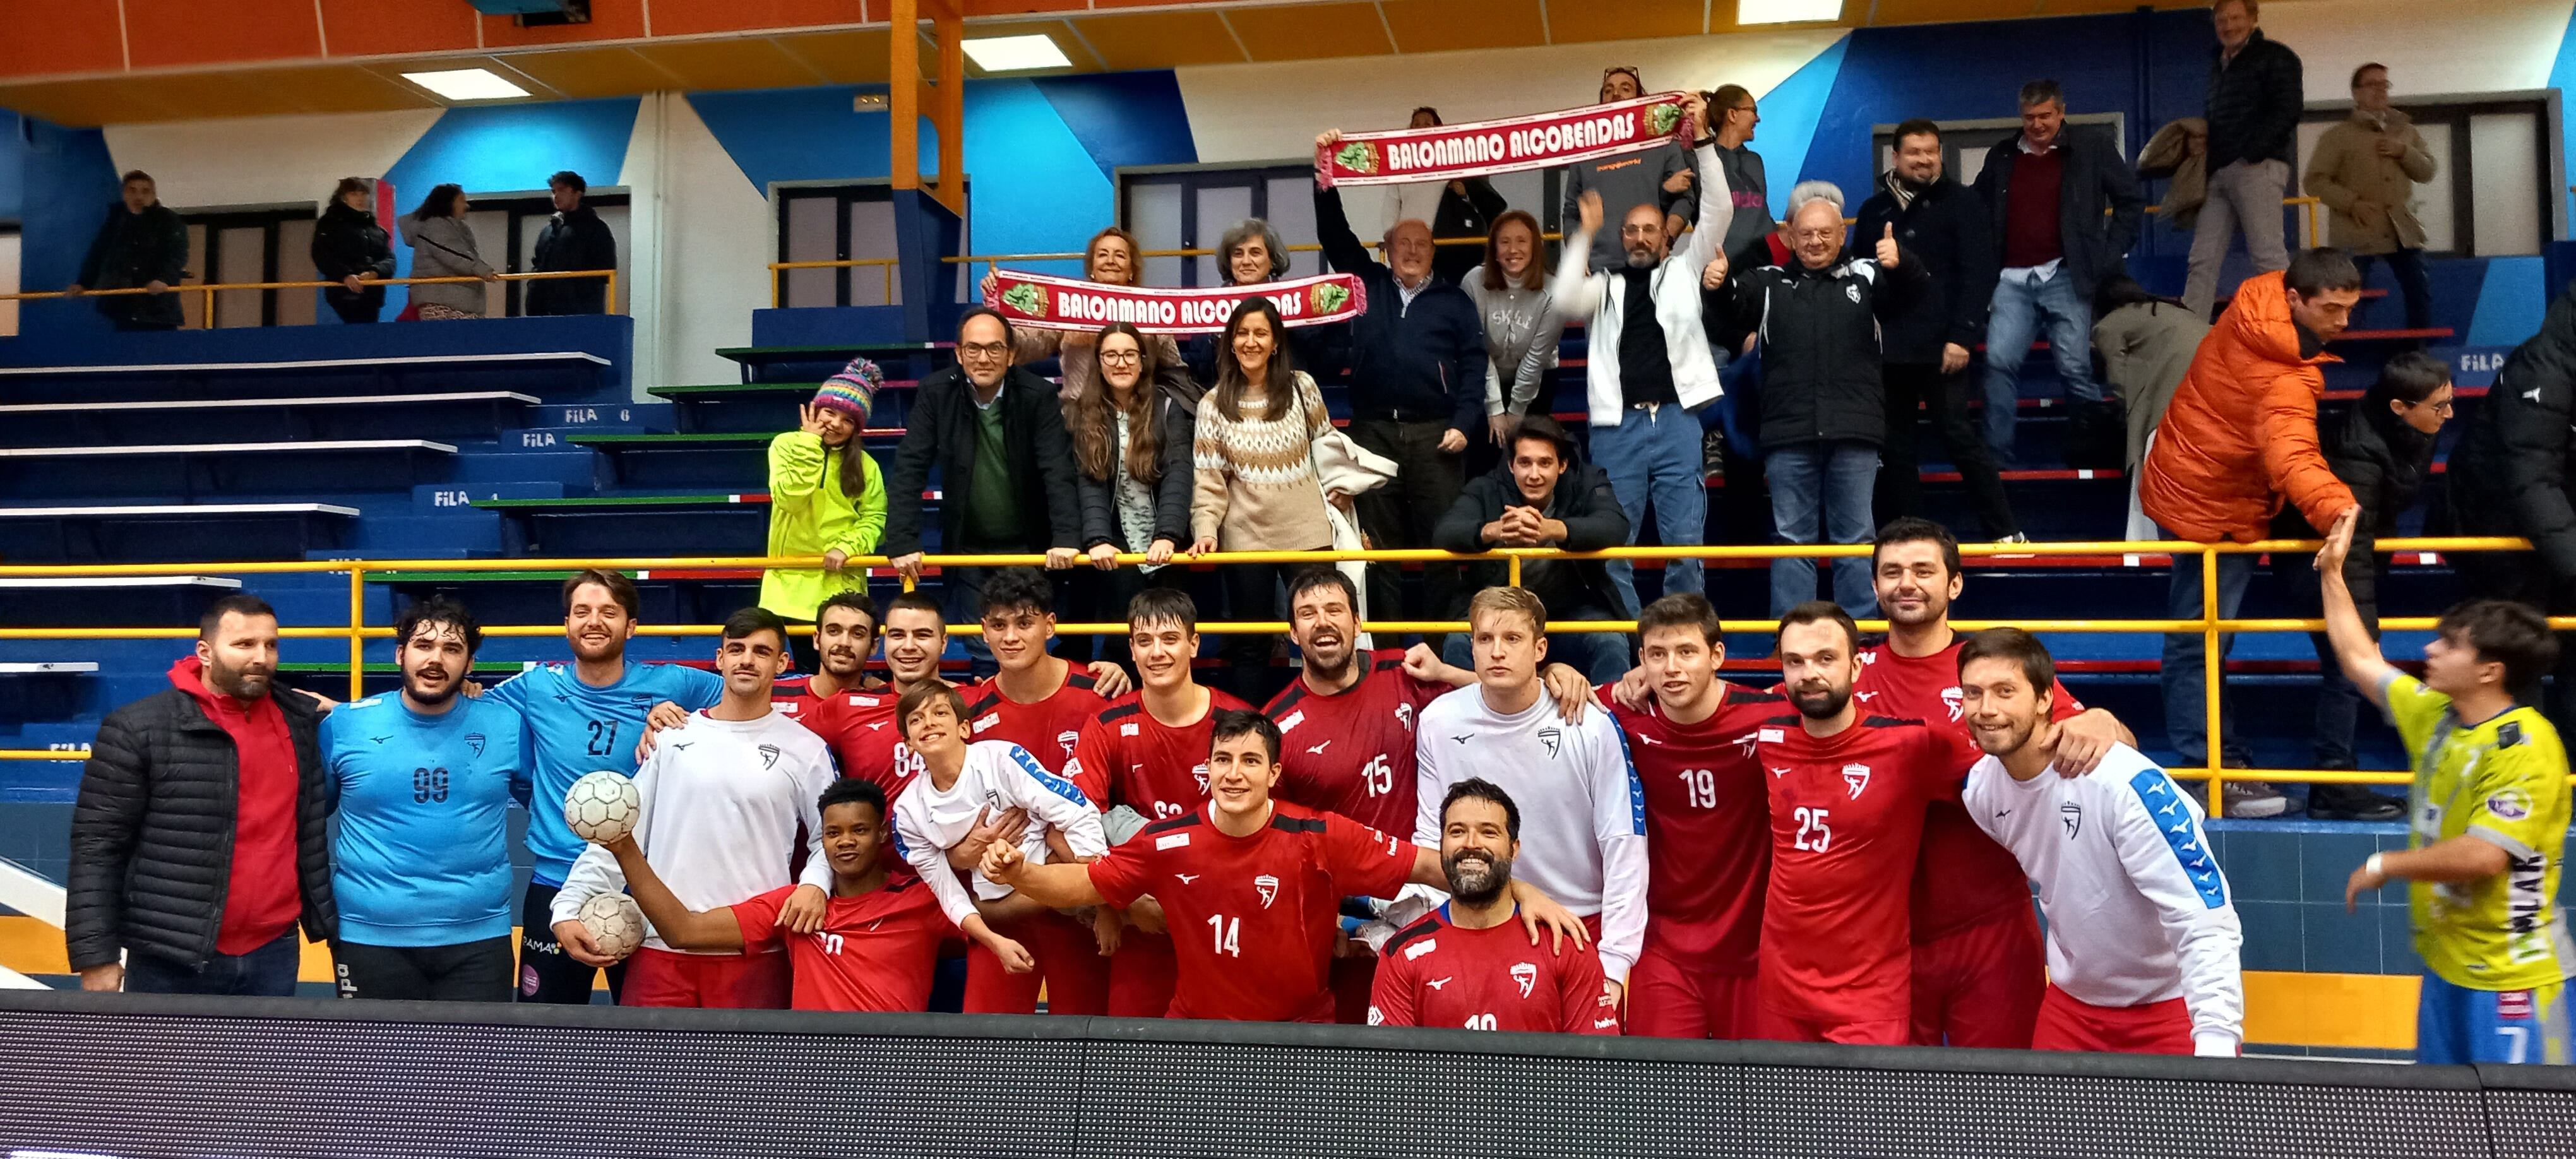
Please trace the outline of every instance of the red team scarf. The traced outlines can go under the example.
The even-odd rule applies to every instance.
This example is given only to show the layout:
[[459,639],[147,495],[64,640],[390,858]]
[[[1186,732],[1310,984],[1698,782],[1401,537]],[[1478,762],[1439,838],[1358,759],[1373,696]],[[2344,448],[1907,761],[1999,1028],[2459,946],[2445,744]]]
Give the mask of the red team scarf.
[[1335,147],[1317,149],[1315,165],[1320,188],[1442,181],[1553,167],[1648,150],[1668,140],[1688,149],[1692,129],[1683,112],[1683,93],[1665,93],[1622,101],[1512,118],[1452,125],[1346,134]]
[[1277,305],[1284,325],[1290,328],[1351,321],[1367,307],[1362,285],[1353,274],[1334,274],[1286,281],[1217,288],[1149,288],[1120,286],[995,268],[995,287],[984,301],[1016,327],[1058,331],[1093,332],[1113,322],[1128,322],[1144,334],[1177,335],[1221,332],[1238,303],[1252,296],[1267,297]]

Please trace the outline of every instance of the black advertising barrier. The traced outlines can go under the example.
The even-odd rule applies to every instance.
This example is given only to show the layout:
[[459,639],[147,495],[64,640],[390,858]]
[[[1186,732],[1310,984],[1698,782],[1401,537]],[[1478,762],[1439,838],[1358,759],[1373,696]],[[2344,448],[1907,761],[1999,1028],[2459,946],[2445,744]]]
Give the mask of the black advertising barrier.
[[2576,1155],[2576,1073],[2564,1068],[2477,1068],[1530,1036],[1462,1031],[954,1015],[867,1015],[149,996],[0,991],[0,1155],[53,1152],[124,1159],[340,1156],[1142,1156],[1149,1155],[1732,1156],[2234,1156],[2403,1157]]

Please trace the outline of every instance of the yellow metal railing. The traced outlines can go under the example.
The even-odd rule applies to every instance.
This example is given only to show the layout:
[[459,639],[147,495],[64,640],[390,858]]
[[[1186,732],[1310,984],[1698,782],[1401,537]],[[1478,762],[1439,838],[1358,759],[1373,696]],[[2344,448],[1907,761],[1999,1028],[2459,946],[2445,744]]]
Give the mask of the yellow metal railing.
[[[185,283],[169,287],[160,293],[202,295],[199,328],[212,329],[215,321],[214,296],[218,292],[343,287],[343,282],[314,280],[235,283]],[[502,273],[494,275],[494,281],[526,281],[600,278],[605,280],[606,313],[617,312],[618,272],[609,270]],[[107,289],[85,289],[76,293],[68,291],[36,291],[0,294],[0,301],[23,301],[139,295],[154,293],[146,287]],[[428,278],[361,279],[361,286],[407,286],[412,285],[482,283],[485,279],[468,276]]]
[[[1968,558],[2159,555],[2199,558],[2204,614],[2196,619],[1953,620],[1960,631],[2009,625],[2040,633],[2197,632],[2203,636],[2207,756],[2205,768],[2170,770],[2177,778],[2207,783],[2211,812],[2221,813],[2224,783],[2233,779],[2328,784],[2405,784],[2409,773],[2336,770],[2230,770],[2222,767],[2220,636],[2237,632],[2315,632],[2324,628],[2318,619],[2221,619],[2216,615],[2218,558],[2226,554],[2314,553],[2317,541],[2270,540],[2244,544],[2128,541],[1959,545]],[[370,560],[0,566],[0,578],[345,573],[349,578],[349,619],[342,625],[283,627],[280,634],[289,639],[346,639],[350,653],[349,696],[363,696],[365,641],[390,638],[392,629],[365,624],[365,588],[370,572],[557,572],[590,568],[673,570],[818,567],[814,557],[591,558],[587,559]],[[1195,561],[1204,564],[1503,561],[1515,585],[1524,559],[1739,560],[1862,558],[1873,552],[1866,544],[1633,547],[1569,554],[1551,549],[1510,549],[1474,554],[1410,550],[1215,553]],[[53,627],[0,629],[0,640],[186,639],[197,635],[193,628]],[[2530,551],[2529,541],[2515,538],[2419,537],[2379,539],[2378,551]],[[1043,554],[926,556],[926,566],[1041,566]],[[1369,621],[1363,629],[1388,633],[1465,631],[1467,624],[1453,621]],[[1289,625],[1273,622],[1203,622],[1202,633],[1285,633]],[[1564,621],[1549,625],[1554,632],[1633,632],[1634,621]],[[483,634],[494,638],[555,636],[560,624],[486,626]],[[670,637],[715,635],[714,625],[639,626],[638,634]],[[77,760],[87,751],[0,750],[0,759]],[[2383,617],[2384,631],[2429,630],[2437,624],[2431,617]],[[1056,630],[1066,634],[1112,634],[1127,630],[1118,623],[1064,623]],[[1770,633],[1775,621],[1727,619],[1720,626],[1732,634]],[[849,560],[871,570],[888,567],[886,556]],[[2576,631],[2576,617],[2552,617],[2552,628]],[[1122,553],[1116,562],[1130,566],[1146,562],[1142,554]],[[952,635],[981,634],[977,625],[952,625]],[[1885,621],[1863,621],[1864,631],[1883,631]]]
[[895,300],[894,277],[900,259],[892,258],[857,258],[835,260],[768,262],[772,295],[772,309],[783,306],[782,281],[781,272],[804,269],[832,269],[876,266],[882,269],[885,301],[890,304]]

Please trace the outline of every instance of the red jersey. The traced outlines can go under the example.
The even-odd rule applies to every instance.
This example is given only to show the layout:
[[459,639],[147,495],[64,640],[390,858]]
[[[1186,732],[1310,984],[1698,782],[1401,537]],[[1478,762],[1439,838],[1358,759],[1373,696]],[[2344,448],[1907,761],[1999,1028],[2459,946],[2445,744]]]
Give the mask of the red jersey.
[[1527,1032],[1618,1035],[1621,1027],[1596,950],[1568,943],[1552,953],[1548,937],[1532,947],[1520,919],[1476,931],[1451,924],[1446,904],[1399,933],[1386,944],[1376,968],[1368,1025],[1420,1026]]
[[[1979,829],[1960,804],[1943,801],[1931,805],[1912,882],[1911,941],[1925,944],[2032,906],[2028,877],[2014,856]],[[1961,741],[1961,775],[1983,755],[1963,717],[1957,657],[1967,638],[1959,634],[1948,647],[1926,657],[1904,658],[1883,643],[1860,652],[1863,668],[1853,687],[1862,712],[1918,720]],[[2060,683],[2053,686],[2052,718],[2061,721],[2084,712],[2084,706]]]
[[829,903],[823,929],[813,934],[794,934],[776,925],[778,911],[797,887],[790,884],[730,907],[744,938],[746,952],[759,953],[783,941],[789,950],[793,974],[791,1008],[801,1010],[892,1012],[926,1010],[940,943],[956,933],[928,888],[917,878],[891,881],[871,893],[855,897],[834,896]]
[[1952,738],[1914,721],[1867,715],[1832,737],[1812,737],[1794,714],[1768,720],[1756,730],[1756,754],[1767,774],[1772,861],[1762,929],[1759,993],[1763,1006],[1780,1015],[1813,1022],[1862,1022],[1910,1018],[1910,958],[1906,896],[1888,886],[1912,874],[1929,801],[1958,798],[1964,769]]
[[997,676],[962,689],[974,740],[1005,740],[1022,746],[1050,773],[1061,774],[1072,759],[1082,728],[1109,703],[1095,692],[1093,676],[1085,670],[1070,667],[1065,681],[1050,695],[1027,705],[1013,700],[1001,691]]
[[1783,696],[1728,683],[1719,711],[1695,725],[1674,724],[1657,705],[1639,713],[1614,704],[1606,685],[1598,694],[1630,739],[1629,754],[1644,794],[1648,859],[1647,924],[1643,943],[1704,972],[1741,976],[1754,974],[1770,860],[1766,778],[1754,755],[1757,729],[1791,709]]
[[1409,881],[1419,851],[1409,843],[1340,816],[1274,801],[1271,820],[1249,837],[1231,838],[1214,827],[1206,807],[1152,824],[1087,867],[1092,884],[1110,904],[1123,907],[1150,893],[1162,903],[1177,961],[1177,987],[1167,1017],[1331,1023],[1335,1007],[1328,983],[1342,897],[1393,896]]
[[1418,680],[1403,671],[1403,653],[1389,649],[1356,657],[1364,676],[1351,688],[1329,695],[1315,692],[1300,678],[1263,709],[1283,733],[1281,775],[1273,796],[1317,810],[1337,813],[1388,832],[1407,832],[1415,824],[1417,791],[1414,727],[1419,709],[1452,688],[1445,684]]
[[773,693],[773,706],[826,741],[843,776],[864,779],[883,787],[890,803],[922,770],[923,763],[902,740],[895,714],[900,695],[892,690],[844,690],[826,698],[802,692],[791,698],[781,689]]
[[1062,771],[1102,811],[1123,803],[1152,822],[1190,814],[1209,798],[1207,762],[1212,746],[1212,718],[1218,710],[1247,710],[1244,702],[1220,690],[1210,689],[1210,707],[1195,723],[1177,728],[1163,724],[1142,706],[1141,691],[1133,691],[1108,705],[1083,726],[1073,758]]

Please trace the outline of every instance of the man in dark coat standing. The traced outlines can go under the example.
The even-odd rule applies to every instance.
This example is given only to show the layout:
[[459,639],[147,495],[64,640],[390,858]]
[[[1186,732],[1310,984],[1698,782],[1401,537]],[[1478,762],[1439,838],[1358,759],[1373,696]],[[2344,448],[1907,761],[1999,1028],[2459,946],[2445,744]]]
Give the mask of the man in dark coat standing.
[[1966,373],[1974,347],[1982,340],[1996,275],[1994,245],[1983,204],[1971,191],[1944,175],[1941,131],[1933,121],[1916,118],[1899,125],[1894,136],[1895,164],[1857,212],[1857,237],[1880,237],[1892,224],[1898,244],[1920,257],[1929,276],[1922,293],[1886,317],[1882,338],[1888,425],[1873,513],[1880,522],[1922,513],[1916,449],[1917,411],[1929,410],[1933,426],[1963,477],[1988,538],[2022,540],[1992,456],[1970,417]]
[[171,688],[120,708],[104,718],[82,777],[71,827],[65,929],[68,960],[88,991],[286,996],[294,994],[302,955],[296,928],[318,942],[337,935],[328,831],[328,773],[317,742],[320,705],[313,697],[273,685],[279,631],[269,604],[238,593],[216,601],[202,619],[196,652],[172,666]]
[[187,226],[176,212],[160,204],[152,176],[137,169],[124,175],[120,204],[111,206],[82,263],[78,279],[65,290],[75,297],[89,290],[144,289],[147,293],[100,296],[96,307],[120,331],[173,330],[184,324],[183,301],[169,290],[184,281],[189,253]]
[[[534,272],[614,270],[617,265],[617,243],[611,231],[594,209],[584,204],[586,183],[579,173],[567,170],[554,174],[548,181],[556,212],[540,234],[534,250]],[[539,279],[528,284],[523,313],[528,316],[596,314],[608,313],[606,277]]]
[[[2515,599],[2555,616],[2576,614],[2576,287],[2552,302],[2539,332],[2512,351],[2483,402],[2460,421],[2462,432],[2448,459],[2449,475],[2445,490],[2452,529],[2459,535],[2527,537],[2534,551],[2460,552],[2447,555],[2473,597]],[[2576,724],[2576,640],[2562,633],[2560,659],[2545,710],[2562,732]],[[2534,694],[2537,690],[2516,690],[2517,697]]]
[[2257,274],[2289,266],[2282,201],[2290,189],[2298,125],[2304,109],[2303,62],[2290,48],[2266,38],[2259,28],[2259,0],[2217,0],[2210,9],[2216,38],[2206,96],[2206,198],[2194,228],[2184,300],[2189,309],[2206,319],[2215,303],[2222,264],[2235,233],[2241,228]]

